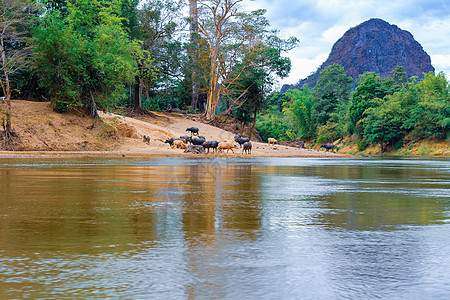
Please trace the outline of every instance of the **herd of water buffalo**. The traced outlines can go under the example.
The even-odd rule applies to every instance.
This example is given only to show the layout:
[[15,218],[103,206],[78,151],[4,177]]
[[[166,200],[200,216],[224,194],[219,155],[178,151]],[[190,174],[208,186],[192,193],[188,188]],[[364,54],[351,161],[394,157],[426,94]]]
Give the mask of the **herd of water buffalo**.
[[[204,136],[199,136],[199,129],[196,127],[190,127],[185,130],[190,133],[190,136],[181,136],[178,138],[169,138],[164,142],[169,144],[171,148],[176,148],[185,149],[184,153],[209,153],[212,148],[212,153],[218,152],[222,152],[227,149],[227,154],[230,150],[234,153],[234,149],[238,149],[238,146],[231,142],[223,142],[212,140],[208,140],[208,142]],[[235,137],[235,141],[239,144],[242,149],[242,153],[251,154],[252,145],[249,138],[242,137],[239,133]]]
[[[169,138],[163,143],[168,143],[172,149],[177,148],[184,149],[186,153],[193,153],[197,154],[204,153],[209,153],[211,148],[213,153],[227,151],[227,154],[230,150],[234,153],[234,149],[238,149],[238,146],[231,142],[221,142],[213,140],[207,141],[204,136],[199,136],[199,129],[196,127],[190,127],[185,130],[190,133],[190,136],[181,136],[178,138]],[[249,138],[244,137],[239,133],[234,136],[235,142],[239,144],[239,148],[242,148],[242,153],[251,154],[252,144]],[[319,148],[325,148],[327,151],[336,149],[334,144],[322,144]],[[268,144],[278,144],[277,140],[273,138],[268,138]],[[150,143],[150,137],[144,135],[143,142]]]

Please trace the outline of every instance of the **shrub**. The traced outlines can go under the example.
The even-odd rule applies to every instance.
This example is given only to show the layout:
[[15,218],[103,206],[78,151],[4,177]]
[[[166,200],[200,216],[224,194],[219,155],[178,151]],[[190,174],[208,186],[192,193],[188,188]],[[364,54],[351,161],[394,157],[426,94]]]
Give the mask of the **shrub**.
[[356,143],[358,151],[360,152],[366,149],[368,145],[367,141],[365,140],[358,140]]

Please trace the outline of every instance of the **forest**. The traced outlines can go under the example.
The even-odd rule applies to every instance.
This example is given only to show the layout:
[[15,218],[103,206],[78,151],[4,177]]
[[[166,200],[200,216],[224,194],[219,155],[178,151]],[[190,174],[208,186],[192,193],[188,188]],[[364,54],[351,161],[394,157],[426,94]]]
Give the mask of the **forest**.
[[449,140],[450,114],[449,82],[443,73],[429,73],[420,78],[408,78],[401,65],[391,72],[392,76],[384,78],[377,74],[368,72],[356,79],[347,76],[344,69],[338,65],[327,66],[321,73],[316,87],[303,86],[302,90],[290,90],[283,94],[273,91],[278,79],[286,77],[291,70],[290,59],[283,55],[301,43],[296,37],[280,38],[277,30],[271,28],[263,10],[246,11],[243,0],[176,1],[172,0],[2,0],[0,7],[0,50],[1,64],[0,81],[6,105],[2,106],[0,113],[4,135],[14,135],[14,126],[11,122],[11,99],[25,99],[37,101],[49,101],[57,112],[75,111],[97,117],[97,110],[119,110],[138,113],[176,109],[204,115],[205,121],[232,120],[246,124],[257,130],[264,141],[271,137],[281,140],[303,139],[319,143],[323,141],[332,142],[347,136],[353,136],[360,150],[371,144],[380,144],[383,151],[390,148],[401,147],[406,137],[415,139],[430,138]]
[[264,139],[269,135],[284,140],[300,138],[318,143],[324,142],[332,142],[342,138],[352,136],[357,145],[358,151],[362,151],[369,145],[379,145],[382,152],[392,149],[400,149],[407,140],[436,139],[449,141],[450,112],[449,84],[444,73],[427,73],[421,78],[414,77],[408,78],[403,68],[398,65],[391,73],[391,77],[383,78],[372,72],[367,72],[360,76],[356,84],[352,78],[346,75],[345,70],[340,66],[336,64],[324,68],[316,85],[313,89],[306,85],[300,90],[290,90],[283,94],[279,93],[273,93],[268,97],[266,109],[259,114],[256,126]]

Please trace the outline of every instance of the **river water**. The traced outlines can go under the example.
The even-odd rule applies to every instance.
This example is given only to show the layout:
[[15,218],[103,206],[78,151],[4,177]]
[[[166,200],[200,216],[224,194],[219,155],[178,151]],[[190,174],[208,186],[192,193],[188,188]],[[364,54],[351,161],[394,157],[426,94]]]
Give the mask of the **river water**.
[[446,159],[348,158],[238,158],[190,159],[178,158],[122,159],[0,159],[0,299],[280,299],[450,299],[450,161]]

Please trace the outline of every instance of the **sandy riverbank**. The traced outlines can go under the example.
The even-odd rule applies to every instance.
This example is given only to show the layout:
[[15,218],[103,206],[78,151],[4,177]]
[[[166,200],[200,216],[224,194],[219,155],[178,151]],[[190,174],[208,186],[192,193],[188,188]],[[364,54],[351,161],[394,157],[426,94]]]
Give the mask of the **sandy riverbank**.
[[[193,156],[216,157],[325,157],[342,157],[350,155],[279,145],[271,145],[261,142],[252,141],[253,147],[251,155],[243,154],[241,149],[234,149],[235,153],[201,154],[202,155],[187,154],[181,149],[171,149],[168,144],[163,142],[168,138],[190,134],[185,129],[192,126],[199,128],[199,134],[210,140],[234,142],[235,133],[186,118],[181,115],[157,112],[139,117],[139,119],[122,116],[110,113],[99,113],[103,122],[95,122],[89,117],[73,113],[60,114],[53,111],[49,103],[14,100],[13,105],[12,124],[18,138],[18,143],[13,146],[14,151],[0,151],[0,157],[6,158],[35,157],[134,157],[138,158],[149,157]],[[150,137],[150,142],[146,144],[143,140],[144,135]]]

